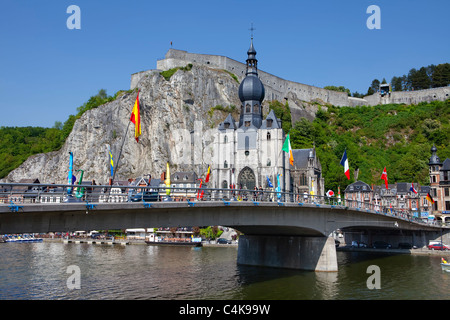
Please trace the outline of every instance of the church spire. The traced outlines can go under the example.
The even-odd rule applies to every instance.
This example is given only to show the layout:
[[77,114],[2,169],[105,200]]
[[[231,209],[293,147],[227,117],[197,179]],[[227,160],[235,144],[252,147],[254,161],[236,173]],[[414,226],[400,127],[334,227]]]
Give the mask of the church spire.
[[246,76],[241,83],[239,89],[239,97],[242,103],[239,123],[239,127],[255,127],[259,129],[262,124],[262,108],[261,104],[265,95],[265,89],[260,79],[258,78],[257,67],[256,51],[253,44],[253,25],[251,26],[252,35],[250,47],[247,52],[248,57],[247,59]]

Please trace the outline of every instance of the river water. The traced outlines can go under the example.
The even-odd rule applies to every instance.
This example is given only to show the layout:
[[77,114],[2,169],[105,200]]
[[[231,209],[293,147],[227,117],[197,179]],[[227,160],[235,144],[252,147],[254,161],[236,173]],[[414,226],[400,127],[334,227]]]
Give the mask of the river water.
[[[237,248],[228,246],[195,248],[134,245],[69,244],[44,242],[40,243],[10,243],[0,244],[0,299],[81,299],[85,300],[98,299],[146,299],[245,300],[279,299],[284,300],[301,299],[326,300],[349,299],[403,299],[450,299],[450,273],[443,272],[440,267],[440,256],[395,255],[354,252],[338,252],[339,272],[328,273],[243,266],[236,265]],[[367,268],[372,265],[379,266],[379,289],[369,289],[366,282],[372,274]],[[79,284],[81,289],[70,289],[70,284]],[[78,269],[78,273],[73,271],[73,266]]]

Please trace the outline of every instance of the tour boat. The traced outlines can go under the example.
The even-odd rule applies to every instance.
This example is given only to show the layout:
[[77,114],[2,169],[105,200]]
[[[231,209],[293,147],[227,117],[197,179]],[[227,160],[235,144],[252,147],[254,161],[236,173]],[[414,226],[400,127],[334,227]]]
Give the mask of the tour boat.
[[153,241],[148,239],[144,242],[149,245],[160,245],[179,246],[186,246],[197,247],[201,247],[202,245],[201,241],[192,241],[192,240],[188,238],[184,239],[174,238],[165,238],[164,240],[158,241]]

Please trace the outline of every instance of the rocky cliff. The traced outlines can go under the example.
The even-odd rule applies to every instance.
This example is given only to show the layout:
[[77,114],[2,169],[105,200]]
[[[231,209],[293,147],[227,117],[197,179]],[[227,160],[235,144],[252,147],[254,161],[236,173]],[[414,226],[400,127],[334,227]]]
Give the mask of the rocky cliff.
[[[116,181],[148,174],[158,178],[165,169],[168,161],[171,165],[172,171],[195,171],[199,174],[205,172],[212,156],[211,139],[219,123],[225,119],[229,111],[234,110],[234,117],[237,121],[240,103],[238,96],[239,83],[229,72],[204,66],[195,65],[189,70],[178,70],[167,80],[157,71],[150,72],[140,79],[136,87],[140,89],[140,104],[142,133],[138,144],[134,138],[134,124],[129,125],[116,175]],[[134,92],[119,96],[116,100],[86,112],[76,122],[71,133],[60,150],[50,153],[34,155],[9,174],[6,180],[16,182],[24,178],[37,178],[44,183],[66,183],[69,161],[69,150],[74,153],[74,170],[80,169],[84,170],[84,180],[94,180],[102,184],[107,183],[110,175],[108,148],[110,145],[117,166],[120,149],[128,125],[131,112],[138,91]],[[297,120],[296,114],[310,119],[314,117],[316,106],[304,106],[291,96],[293,121]],[[263,113],[268,114],[268,103],[264,102]]]

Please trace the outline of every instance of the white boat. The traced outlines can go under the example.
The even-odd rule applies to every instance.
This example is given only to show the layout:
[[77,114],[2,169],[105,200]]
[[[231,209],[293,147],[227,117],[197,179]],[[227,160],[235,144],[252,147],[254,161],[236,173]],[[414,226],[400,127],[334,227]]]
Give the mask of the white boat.
[[450,272],[450,263],[441,263],[441,267],[443,271]]
[[441,259],[441,267],[443,271],[450,272],[450,263],[449,263],[445,260],[442,258]]

